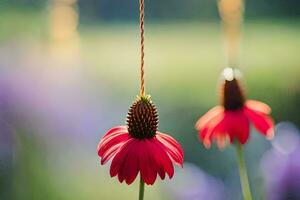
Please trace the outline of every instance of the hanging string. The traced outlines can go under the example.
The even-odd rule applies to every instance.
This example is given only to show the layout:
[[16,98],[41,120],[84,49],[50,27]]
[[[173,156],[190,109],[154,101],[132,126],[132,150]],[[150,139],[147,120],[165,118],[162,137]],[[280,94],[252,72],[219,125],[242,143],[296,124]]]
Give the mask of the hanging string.
[[225,43],[226,58],[227,66],[230,67],[236,67],[239,65],[240,47],[241,28],[243,20],[244,2],[244,0],[219,0],[218,5],[219,11],[222,21]]
[[140,4],[140,35],[141,39],[140,43],[141,47],[140,57],[141,61],[140,66],[140,84],[141,82],[140,90],[140,94],[141,96],[145,96],[145,88],[144,71],[144,38],[144,0],[139,0]]

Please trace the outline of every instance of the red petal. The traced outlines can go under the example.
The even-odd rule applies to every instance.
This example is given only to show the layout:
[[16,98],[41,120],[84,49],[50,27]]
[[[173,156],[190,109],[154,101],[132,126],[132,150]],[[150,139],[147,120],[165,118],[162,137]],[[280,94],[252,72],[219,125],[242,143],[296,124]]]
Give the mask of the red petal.
[[202,129],[208,123],[213,119],[224,111],[223,107],[219,106],[217,106],[215,107],[210,110],[204,115],[196,122],[195,128],[198,130]]
[[165,173],[166,175],[164,168],[162,166],[158,166],[157,169],[157,171],[161,179],[164,180],[165,178]]
[[228,117],[230,122],[229,135],[231,135],[231,138],[236,138],[241,144],[245,144],[248,141],[250,129],[249,126],[250,125],[249,121],[247,117],[242,110],[240,111],[230,111],[230,113],[226,114]]
[[244,109],[247,116],[249,117],[253,124],[255,128],[269,139],[271,139],[274,135],[274,123],[271,117],[261,112],[254,110],[251,109],[247,107],[244,108],[246,109]]
[[117,152],[119,149],[123,144],[124,143],[121,143],[117,144],[113,146],[103,153],[101,157],[101,165],[103,165],[109,161]]
[[246,102],[246,106],[251,109],[257,111],[267,114],[270,114],[271,112],[271,108],[266,104],[262,102],[254,100],[249,100]]
[[[221,149],[225,148],[228,138],[230,138],[229,132],[228,128],[230,124],[228,123],[227,118],[225,115],[222,120],[211,130],[210,139],[211,140],[215,140],[217,142],[217,146]],[[207,140],[204,140],[204,145],[208,146],[208,144],[210,145]]]
[[[113,138],[104,145],[102,146],[104,147],[100,148],[98,153],[101,157],[101,164],[104,164],[116,154],[120,147],[122,147],[123,144],[131,138],[128,133],[124,133],[126,134],[121,134]],[[101,150],[103,151],[100,151]]]
[[215,138],[217,145],[219,148],[219,149],[223,149],[229,144],[230,140],[230,138],[228,134],[224,134],[225,133],[221,134],[216,134]]
[[226,111],[218,115],[213,117],[203,128],[200,133],[200,136],[206,148],[210,148],[212,140],[216,140],[219,148],[224,148],[229,138],[231,143],[236,139],[242,144],[246,143],[249,137],[249,121],[247,117],[243,112],[243,110],[238,110],[236,111]]
[[227,123],[226,120],[224,113],[222,113],[217,116],[214,117],[204,128],[200,133],[200,136],[203,141],[204,145],[206,148],[210,148],[212,140],[214,140],[215,139],[217,135],[224,134],[226,134]]
[[174,139],[170,136],[159,132],[157,132],[156,137],[158,140],[158,141],[162,143],[162,146],[165,152],[167,152],[167,153],[172,161],[181,166],[183,165],[183,160],[184,154],[183,156],[183,151],[179,143]]
[[98,152],[98,155],[101,157],[106,150],[108,150],[114,143],[118,144],[116,143],[122,142],[118,136],[123,135],[128,135],[128,133],[127,128],[123,126],[118,126],[120,127],[116,127],[108,131],[102,138],[99,143],[97,148]]
[[[117,175],[120,182],[126,181],[127,184],[131,184],[135,179],[139,171],[143,180],[146,184],[150,185],[154,184],[158,174],[164,180],[166,171],[170,178],[172,178],[174,171],[173,165],[171,159],[166,150],[166,146],[156,138],[150,139],[139,140],[132,138],[130,138],[119,147],[113,160],[110,169],[110,175],[113,177]],[[165,136],[164,134],[160,134],[164,141],[166,143],[173,148],[175,144],[176,148],[171,150],[176,152],[176,156],[181,156],[181,154],[183,158],[183,153],[181,149],[177,149],[179,144],[175,140],[169,136]]]
[[[199,131],[198,134],[199,139],[203,141],[204,143],[205,138],[209,138],[210,138],[211,137],[206,137],[206,134],[207,136],[209,129],[207,125],[206,127]],[[211,144],[211,140],[209,139],[208,140],[205,145],[206,148],[210,148]]]
[[125,178],[125,180],[128,185],[132,183],[135,179],[139,171],[139,155],[140,157],[138,150],[140,148],[137,148],[139,144],[139,141],[137,140],[136,139],[133,145],[135,147],[130,148],[130,149],[127,154],[127,158],[125,160],[124,158],[124,163],[123,168],[120,169]]
[[127,131],[126,127],[117,127],[112,129],[106,134],[105,134],[99,143],[97,148],[98,150],[98,154],[101,158],[101,164],[104,164],[116,154],[121,146],[128,140],[131,138],[127,132]]
[[99,145],[103,144],[101,143],[108,139],[112,136],[121,132],[127,132],[127,130],[126,126],[118,126],[116,127],[115,127],[109,130],[102,138],[99,144]]
[[[117,175],[120,171],[121,167],[122,168],[124,161],[126,158],[130,149],[134,147],[134,141],[137,141],[134,139],[129,139],[119,150],[116,154],[112,161],[110,169],[110,173],[111,177],[113,177]],[[123,177],[119,175],[119,179],[124,180],[124,177]]]
[[156,164],[156,169],[162,179],[164,179],[165,175],[165,173],[166,171],[170,179],[171,178],[172,178],[174,174],[174,168],[171,159],[166,151],[165,152],[164,145],[156,138],[155,138],[151,140],[152,146],[152,151],[155,152],[153,155],[154,160]]
[[137,152],[139,152],[139,161],[141,177],[145,183],[149,185],[153,185],[156,179],[157,175],[154,157],[158,153],[152,144],[151,140],[147,139],[139,141],[139,145],[138,145],[135,147]]

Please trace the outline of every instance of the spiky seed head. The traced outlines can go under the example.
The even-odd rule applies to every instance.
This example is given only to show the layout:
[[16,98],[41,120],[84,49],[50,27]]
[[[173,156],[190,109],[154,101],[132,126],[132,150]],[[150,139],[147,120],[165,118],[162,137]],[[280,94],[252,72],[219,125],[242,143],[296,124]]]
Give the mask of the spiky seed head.
[[151,138],[155,136],[158,128],[158,115],[157,110],[155,106],[151,100],[149,95],[147,96],[138,96],[129,109],[129,111],[127,117],[127,126],[129,134],[133,137],[138,139]]

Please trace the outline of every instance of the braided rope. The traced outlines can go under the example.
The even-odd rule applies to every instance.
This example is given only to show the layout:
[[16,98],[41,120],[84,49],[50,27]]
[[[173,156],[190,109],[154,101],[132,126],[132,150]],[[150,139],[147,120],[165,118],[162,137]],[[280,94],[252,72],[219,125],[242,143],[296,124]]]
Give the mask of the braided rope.
[[140,78],[141,79],[140,94],[141,96],[145,96],[145,86],[144,73],[145,75],[144,68],[144,55],[145,57],[144,48],[144,15],[144,0],[140,0],[139,3],[140,1],[140,35],[141,39],[140,43],[141,47],[141,58],[140,73],[141,71]]

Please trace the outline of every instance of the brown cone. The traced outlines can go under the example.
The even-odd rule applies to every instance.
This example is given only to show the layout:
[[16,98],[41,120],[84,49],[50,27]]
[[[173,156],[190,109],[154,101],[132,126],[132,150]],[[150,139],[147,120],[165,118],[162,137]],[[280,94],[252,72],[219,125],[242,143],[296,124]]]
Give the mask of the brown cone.
[[228,80],[225,78],[223,85],[222,83],[221,94],[221,102],[225,109],[226,110],[236,110],[242,108],[245,102],[245,96],[240,84],[240,82],[235,75],[234,75],[233,79]]
[[138,98],[132,105],[129,110],[127,117],[127,125],[129,133],[132,137],[140,139],[149,138],[151,138],[155,136],[158,126],[158,115],[157,110],[155,106],[151,101],[149,96],[141,96],[143,97],[138,97]]

